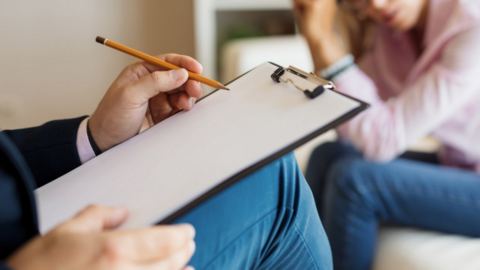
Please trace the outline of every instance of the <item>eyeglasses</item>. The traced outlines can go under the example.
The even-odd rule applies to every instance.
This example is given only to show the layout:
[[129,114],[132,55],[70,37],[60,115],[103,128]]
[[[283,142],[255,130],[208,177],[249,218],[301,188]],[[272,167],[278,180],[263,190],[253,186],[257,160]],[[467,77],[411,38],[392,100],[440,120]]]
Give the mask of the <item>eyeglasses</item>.
[[370,1],[371,0],[337,0],[337,1],[339,5],[340,6],[346,9],[354,11],[359,11],[364,10],[369,7]]

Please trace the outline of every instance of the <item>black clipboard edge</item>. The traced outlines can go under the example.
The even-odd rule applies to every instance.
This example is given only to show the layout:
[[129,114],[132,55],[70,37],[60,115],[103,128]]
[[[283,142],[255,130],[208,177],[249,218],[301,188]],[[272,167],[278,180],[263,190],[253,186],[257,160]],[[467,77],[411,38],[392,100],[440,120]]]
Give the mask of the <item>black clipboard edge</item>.
[[[337,91],[337,93],[354,100],[360,103],[360,106],[354,109],[316,131],[285,147],[274,154],[247,168],[224,181],[174,213],[155,224],[160,225],[170,224],[187,213],[222,191],[240,181],[247,176],[253,173],[280,158],[313,139],[338,126],[349,120],[363,111],[367,109],[370,105],[362,101]],[[228,85],[249,73],[252,69],[226,84]],[[218,91],[218,89],[213,91],[199,100],[200,101]],[[282,67],[280,65],[270,62],[269,63],[278,67]]]

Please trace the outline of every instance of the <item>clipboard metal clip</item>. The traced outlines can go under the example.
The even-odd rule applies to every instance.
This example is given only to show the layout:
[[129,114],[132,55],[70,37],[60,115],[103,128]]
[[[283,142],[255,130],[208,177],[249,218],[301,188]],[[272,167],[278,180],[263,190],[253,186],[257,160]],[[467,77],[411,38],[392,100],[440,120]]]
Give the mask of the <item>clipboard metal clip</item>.
[[[291,83],[294,87],[300,91],[302,91],[305,95],[311,99],[315,98],[322,94],[326,89],[331,90],[335,90],[335,85],[331,82],[316,76],[312,73],[308,73],[301,70],[290,65],[288,68],[279,67],[271,76],[273,81],[279,83],[281,82],[286,84]],[[290,73],[296,76],[300,79],[306,80],[311,82],[318,86],[312,90],[305,88],[300,87],[298,83],[296,83],[293,79],[289,78],[283,78],[286,72]]]

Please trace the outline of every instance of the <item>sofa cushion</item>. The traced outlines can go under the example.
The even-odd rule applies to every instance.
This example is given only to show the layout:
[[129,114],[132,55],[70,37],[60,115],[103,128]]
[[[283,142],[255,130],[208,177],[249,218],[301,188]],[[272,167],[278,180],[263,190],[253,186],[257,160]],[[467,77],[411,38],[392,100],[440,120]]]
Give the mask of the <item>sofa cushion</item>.
[[423,230],[410,228],[388,227],[382,227],[379,232],[376,258],[374,264],[373,270],[461,270],[480,270],[480,239],[466,237]]

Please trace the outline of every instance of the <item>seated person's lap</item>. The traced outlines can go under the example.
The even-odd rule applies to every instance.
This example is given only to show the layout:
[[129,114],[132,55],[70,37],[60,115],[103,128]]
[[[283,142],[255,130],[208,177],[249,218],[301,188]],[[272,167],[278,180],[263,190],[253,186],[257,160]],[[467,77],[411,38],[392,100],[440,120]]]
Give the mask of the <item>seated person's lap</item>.
[[334,209],[340,200],[358,204],[358,200],[362,200],[361,206],[366,210],[375,214],[375,218],[380,221],[441,231],[449,233],[455,233],[479,237],[480,233],[480,200],[480,175],[472,171],[447,167],[439,165],[401,158],[395,160],[388,163],[379,163],[368,161],[357,155],[349,155],[338,160],[333,164],[327,173],[326,178],[327,183],[323,199],[325,203],[324,208],[331,212],[325,214],[332,218],[336,217],[339,209]]
[[189,264],[199,269],[332,269],[330,248],[315,207],[311,192],[297,164],[293,154],[289,154],[249,176],[220,193],[179,219],[177,223],[187,222],[193,224],[197,231],[196,239],[197,251]]
[[332,247],[335,265],[342,269],[368,269],[374,253],[375,245],[375,236],[379,221],[398,225],[409,226],[477,237],[480,236],[480,175],[471,171],[446,167],[440,165],[401,158],[388,163],[377,163],[366,160],[350,146],[339,143],[328,143],[317,148],[312,154],[307,174],[307,179],[315,195],[316,202],[322,214],[324,224]]

